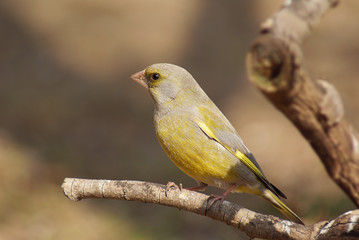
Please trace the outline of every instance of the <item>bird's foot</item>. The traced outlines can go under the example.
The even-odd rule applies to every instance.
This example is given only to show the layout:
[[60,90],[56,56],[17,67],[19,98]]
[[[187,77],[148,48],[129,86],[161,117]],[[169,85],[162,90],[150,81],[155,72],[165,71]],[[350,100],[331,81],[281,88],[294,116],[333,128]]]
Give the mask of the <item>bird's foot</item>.
[[229,193],[238,186],[238,185],[234,183],[230,185],[232,186],[230,187],[226,190],[226,192],[221,195],[210,195],[207,201],[208,203],[206,209],[206,213],[207,211],[207,209],[211,208],[214,203],[219,200],[220,202],[220,206],[221,206],[224,200]]
[[179,184],[179,186],[173,182],[168,182],[166,186],[165,192],[165,196],[167,197],[167,193],[169,190],[178,189],[179,189],[181,192],[183,188],[182,187],[182,183]]
[[220,201],[220,204],[221,206],[226,196],[225,194],[221,195],[215,195],[211,194],[208,198],[207,200],[208,204],[207,205],[207,209],[211,208],[213,204],[217,201]]

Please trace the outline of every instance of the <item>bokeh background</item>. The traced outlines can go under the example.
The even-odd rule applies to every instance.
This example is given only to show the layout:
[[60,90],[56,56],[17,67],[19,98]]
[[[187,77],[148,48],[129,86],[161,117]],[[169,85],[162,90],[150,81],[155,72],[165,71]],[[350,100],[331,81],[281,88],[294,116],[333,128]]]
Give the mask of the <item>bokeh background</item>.
[[[289,199],[285,202],[307,223],[328,219],[355,207],[348,198],[328,177],[322,165],[308,144],[286,118],[269,104],[247,79],[245,69],[245,55],[257,34],[260,23],[280,7],[281,1],[252,0],[248,1],[185,0],[179,1],[153,0],[64,0],[60,1],[50,0],[1,0],[0,5],[0,239],[34,239],[247,239],[238,230],[204,217],[170,208],[133,202],[101,200],[86,200],[74,203],[64,197],[60,185],[65,177],[143,180],[166,184],[169,180],[191,187],[196,183],[175,167],[167,158],[157,142],[152,125],[152,101],[146,90],[130,80],[129,75],[157,62],[168,62],[183,66],[193,74],[201,86],[232,122],[256,157],[270,180],[287,194]],[[359,129],[359,86],[358,82],[359,50],[359,1],[346,0],[327,14],[304,45],[305,65],[312,76],[325,78],[337,87],[344,101],[347,118]],[[231,194],[228,199],[255,211],[282,216],[276,210],[260,198],[243,194]],[[219,193],[216,189],[211,188],[206,193]]]

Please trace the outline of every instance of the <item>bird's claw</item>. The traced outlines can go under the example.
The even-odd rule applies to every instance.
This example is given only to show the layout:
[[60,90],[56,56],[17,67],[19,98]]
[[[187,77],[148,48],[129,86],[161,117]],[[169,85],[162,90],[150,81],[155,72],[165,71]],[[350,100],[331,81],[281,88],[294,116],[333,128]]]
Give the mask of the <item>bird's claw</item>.
[[226,192],[221,195],[210,195],[210,196],[207,201],[208,203],[206,209],[206,213],[207,211],[207,209],[211,208],[214,203],[219,200],[220,200],[220,206],[221,206],[224,200],[229,193],[238,186],[236,183],[232,183],[230,187],[226,190]]
[[216,201],[220,201],[220,204],[221,206],[226,196],[222,195],[214,195],[212,194],[208,197],[207,202],[208,202],[207,209],[211,208],[212,206]]
[[179,184],[179,187],[176,183],[172,182],[168,182],[166,186],[165,193],[166,198],[167,196],[167,192],[172,189],[180,189],[178,190],[182,191],[182,183]]

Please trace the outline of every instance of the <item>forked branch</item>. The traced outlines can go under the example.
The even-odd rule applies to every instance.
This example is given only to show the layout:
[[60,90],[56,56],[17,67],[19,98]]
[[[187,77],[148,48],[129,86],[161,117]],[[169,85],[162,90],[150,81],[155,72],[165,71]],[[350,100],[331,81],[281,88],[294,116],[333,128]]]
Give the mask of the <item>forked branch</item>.
[[292,3],[283,8],[275,15],[263,24],[260,36],[255,40],[247,57],[248,75],[253,84],[281,111],[290,119],[311,145],[320,158],[331,178],[341,187],[357,206],[359,206],[359,140],[358,133],[344,117],[344,110],[340,96],[336,89],[329,83],[321,79],[313,79],[302,66],[303,56],[300,44],[327,9],[336,5],[338,1],[328,0],[285,1]]

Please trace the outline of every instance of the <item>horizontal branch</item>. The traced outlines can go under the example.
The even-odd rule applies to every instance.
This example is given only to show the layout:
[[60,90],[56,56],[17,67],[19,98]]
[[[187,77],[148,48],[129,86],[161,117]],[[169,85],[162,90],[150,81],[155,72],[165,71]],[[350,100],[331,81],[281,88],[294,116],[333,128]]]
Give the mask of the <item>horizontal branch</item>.
[[[251,238],[280,239],[325,239],[321,236],[326,236],[328,240],[332,236],[343,236],[358,233],[359,227],[358,223],[353,224],[354,218],[359,219],[359,211],[353,211],[336,219],[334,223],[321,222],[311,226],[305,226],[285,220],[281,220],[277,217],[256,213],[231,202],[225,201],[221,205],[218,201],[214,203],[210,209],[207,208],[208,195],[183,189],[181,190],[177,188],[167,190],[166,185],[138,181],[120,180],[101,180],[66,178],[62,185],[64,193],[68,198],[74,201],[90,198],[123,200],[157,204],[172,207],[191,212],[217,220],[239,229],[246,233]],[[343,219],[348,217],[353,220],[346,223]],[[338,228],[342,232],[337,232]]]

